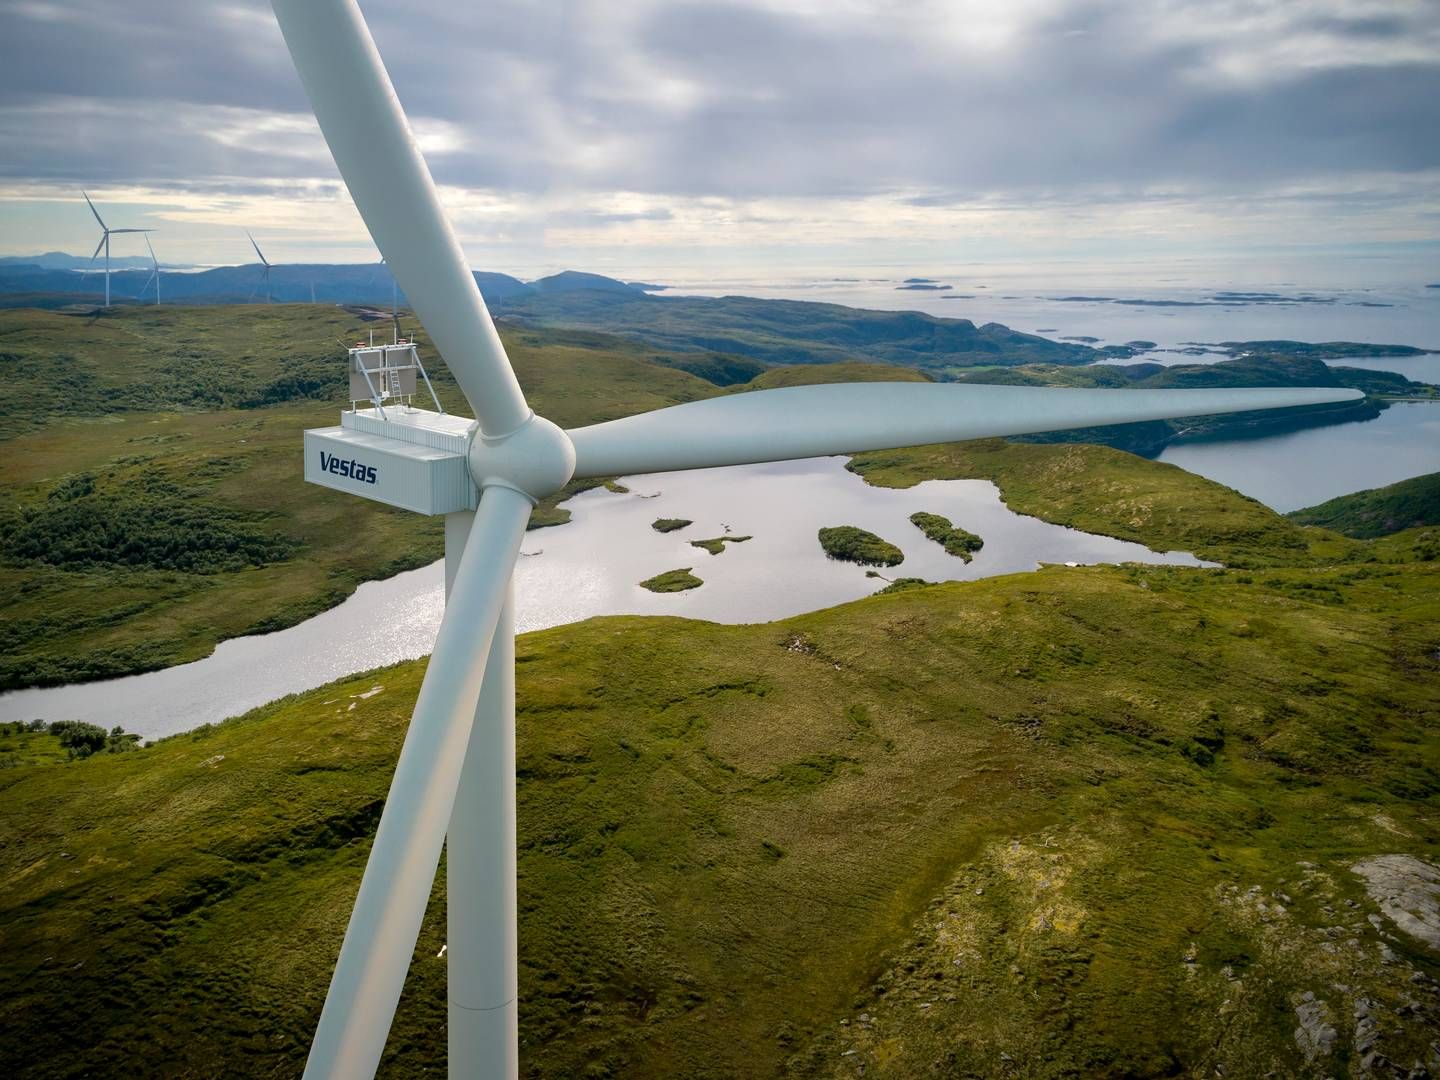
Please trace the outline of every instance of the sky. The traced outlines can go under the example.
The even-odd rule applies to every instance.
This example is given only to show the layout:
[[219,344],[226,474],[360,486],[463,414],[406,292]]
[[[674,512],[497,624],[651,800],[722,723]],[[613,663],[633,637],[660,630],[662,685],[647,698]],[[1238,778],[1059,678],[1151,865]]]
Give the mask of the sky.
[[[1440,281],[1440,0],[504,0],[362,0],[364,10],[468,256],[476,267],[532,276],[568,267],[634,276],[734,275],[995,263],[1136,266],[1193,258],[1235,263],[1280,255],[1305,262],[1390,260]],[[373,261],[377,256],[327,153],[267,4],[241,0],[0,0],[0,38],[9,44],[0,77],[0,255],[59,250],[88,255],[99,236],[79,193],[85,187],[113,226],[152,227],[161,261],[202,264],[253,262],[243,230],[253,230],[272,262]]]

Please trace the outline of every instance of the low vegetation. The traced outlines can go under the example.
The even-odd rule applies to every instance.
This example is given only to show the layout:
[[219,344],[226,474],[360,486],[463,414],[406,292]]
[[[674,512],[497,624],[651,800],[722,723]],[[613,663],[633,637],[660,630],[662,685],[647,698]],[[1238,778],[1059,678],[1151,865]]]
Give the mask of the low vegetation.
[[[366,339],[369,325],[360,314],[322,305],[167,307],[120,308],[95,318],[24,309],[0,311],[0,373],[19,408],[0,414],[0,689],[124,675],[202,658],[224,637],[283,628],[335,605],[363,582],[427,564],[443,555],[442,523],[302,483],[301,430],[335,424],[344,393],[342,343]],[[650,361],[657,351],[602,335],[504,328],[501,333],[534,406],[568,427],[719,393],[711,383]],[[464,410],[457,388],[418,332],[435,386],[447,408]],[[533,526],[563,523],[570,515],[557,502],[602,480],[577,482],[536,509]],[[404,333],[416,332],[414,321],[402,316]]]
[[1316,506],[1294,511],[1286,516],[1300,524],[1322,526],[1351,537],[1369,539],[1416,527],[1440,525],[1440,473],[1432,473],[1380,488],[1358,492],[1333,499]]
[[29,765],[82,760],[96,753],[119,753],[138,749],[141,736],[126,732],[118,725],[109,731],[97,725],[73,720],[47,722],[43,720],[0,724],[0,769]]
[[926,512],[917,512],[910,515],[909,520],[925,534],[927,538],[941,545],[947,553],[960,558],[967,563],[972,561],[974,552],[980,551],[984,543],[983,539],[977,535],[955,525],[948,519],[940,515]]
[[[1430,1060],[1440,959],[1353,869],[1385,856],[1440,863],[1439,563],[1415,561],[1424,529],[1378,541],[1336,541],[1367,557],[1313,564],[1307,547],[1276,546],[1269,566],[1214,570],[1153,566],[1065,568],[911,589],[772,624],[738,627],[663,618],[604,618],[520,637],[517,646],[521,1072],[527,1077],[940,1076],[1354,1075],[1372,1051],[1408,1070]],[[294,1075],[302,1067],[425,662],[354,677],[138,751],[0,770],[0,1070],[6,1075]],[[381,1071],[391,1077],[438,1075],[445,1059],[445,877],[441,869]]]
[[684,529],[693,523],[690,519],[666,518],[659,518],[654,521],[651,526],[656,532],[667,533]]
[[719,537],[690,541],[690,545],[706,551],[712,555],[722,554],[727,543],[743,543],[753,538],[748,535],[725,535]]
[[925,587],[934,584],[922,578],[916,577],[901,577],[893,580],[879,590],[876,595],[885,595]]
[[667,593],[684,591],[700,587],[704,582],[691,572],[692,568],[680,568],[665,572],[640,582],[641,587],[657,593]]
[[870,566],[894,566],[903,561],[904,556],[900,549],[875,534],[854,526],[833,526],[821,528],[818,533],[819,544],[829,558]]

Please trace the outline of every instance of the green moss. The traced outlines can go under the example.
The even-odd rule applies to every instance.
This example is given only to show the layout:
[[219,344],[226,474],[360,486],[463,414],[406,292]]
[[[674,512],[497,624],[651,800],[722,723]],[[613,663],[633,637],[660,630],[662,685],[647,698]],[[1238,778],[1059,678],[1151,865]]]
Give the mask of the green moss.
[[821,528],[818,533],[819,543],[829,558],[872,566],[892,566],[901,563],[904,557],[899,548],[872,533],[853,526],[834,526]]
[[678,592],[700,587],[704,582],[691,573],[691,568],[681,568],[662,573],[641,582],[640,586],[656,593]]
[[930,539],[940,544],[947,553],[961,558],[967,563],[973,560],[973,553],[983,548],[983,539],[976,535],[954,525],[946,518],[940,515],[924,512],[916,512],[908,519]]
[[703,549],[713,555],[722,554],[727,543],[741,543],[749,540],[753,537],[747,535],[743,536],[726,535],[720,537],[690,541],[691,546]]
[[656,532],[667,533],[684,529],[693,523],[690,519],[662,518],[654,520],[651,526]]

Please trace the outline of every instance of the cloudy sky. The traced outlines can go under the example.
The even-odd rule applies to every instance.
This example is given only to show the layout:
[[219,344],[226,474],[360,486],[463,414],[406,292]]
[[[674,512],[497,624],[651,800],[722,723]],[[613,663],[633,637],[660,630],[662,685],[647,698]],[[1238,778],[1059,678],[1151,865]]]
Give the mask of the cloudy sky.
[[[1304,257],[1404,257],[1434,266],[1440,246],[1440,0],[499,0],[365,0],[361,2],[473,264],[527,275],[569,266],[620,273],[954,265],[972,262],[1115,262],[1195,258],[1241,260],[1276,251]],[[330,161],[267,5],[243,0],[0,0],[0,254],[91,250],[95,230],[78,192],[83,184],[116,225],[153,225],[161,258],[206,263],[249,261],[242,228],[252,228],[274,261],[370,261],[375,254]]]

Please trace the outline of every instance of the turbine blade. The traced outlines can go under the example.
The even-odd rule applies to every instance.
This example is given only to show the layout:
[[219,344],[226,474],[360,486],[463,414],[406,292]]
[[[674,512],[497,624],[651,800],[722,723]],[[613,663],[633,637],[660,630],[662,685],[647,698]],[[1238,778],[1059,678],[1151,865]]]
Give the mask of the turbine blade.
[[509,594],[511,575],[531,508],[528,498],[505,487],[485,490],[461,558],[442,623],[402,749],[305,1070],[305,1077],[360,1078],[375,1075],[417,940],[455,798],[495,629]]
[[85,199],[95,218],[100,225],[103,231],[106,228],[105,224],[98,213],[93,203],[89,198],[87,193],[82,190],[82,195]]
[[1114,424],[1345,401],[1363,397],[1360,391],[1336,388],[1127,390],[914,383],[851,383],[782,388],[697,401],[569,431],[577,457],[576,478],[634,474],[782,460]]
[[270,265],[261,251],[253,237],[247,228],[246,234],[262,264],[268,268]]
[[155,255],[153,248],[147,236],[146,241],[147,250],[151,257],[155,272],[158,274],[159,268],[158,260]]
[[[102,237],[98,243],[90,261],[92,265],[104,247],[106,240],[106,236],[102,234]],[[89,270],[89,266],[87,266],[87,274]]]
[[493,435],[507,434],[524,423],[530,411],[459,244],[445,216],[433,182],[369,32],[354,0],[272,0],[279,24],[322,131],[359,212],[409,302],[473,408],[483,431]]
[[110,234],[131,233],[149,233],[157,230],[149,228],[119,228],[109,230]]

